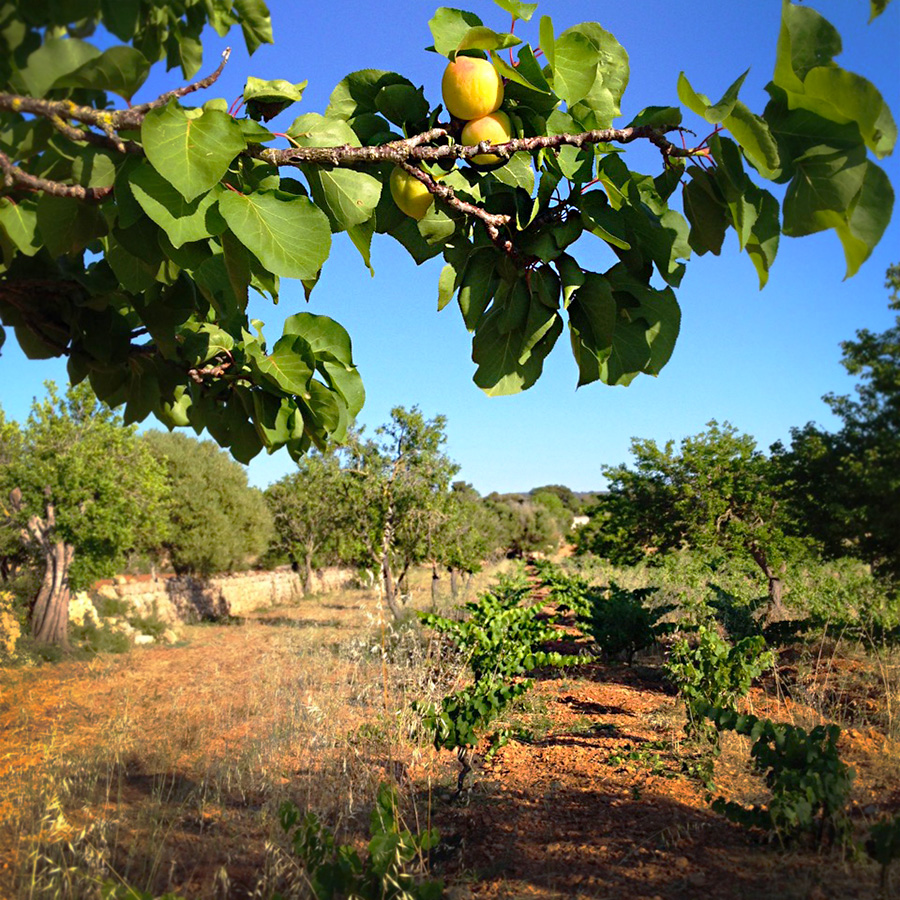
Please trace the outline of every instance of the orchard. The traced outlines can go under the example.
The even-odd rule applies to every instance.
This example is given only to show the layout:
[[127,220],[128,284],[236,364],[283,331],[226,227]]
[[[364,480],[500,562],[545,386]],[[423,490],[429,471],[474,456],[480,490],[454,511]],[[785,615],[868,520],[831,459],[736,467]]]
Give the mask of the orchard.
[[[72,384],[85,381],[109,407],[123,406],[126,424],[149,418],[206,432],[242,462],[284,446],[294,458],[342,439],[365,399],[347,331],[329,317],[303,312],[288,317],[281,335],[264,335],[246,311],[251,290],[277,301],[281,278],[300,279],[308,297],[328,260],[333,234],[345,232],[367,262],[374,239],[399,241],[417,265],[440,255],[439,309],[455,301],[471,336],[475,384],[493,396],[532,387],[562,333],[567,332],[580,384],[622,384],[662,370],[675,348],[681,319],[676,292],[692,255],[718,254],[730,229],[765,285],[781,239],[832,230],[853,276],[888,227],[894,190],[876,161],[893,151],[897,127],[876,86],[833,61],[842,48],[839,33],[813,8],[785,2],[767,104],[754,111],[740,97],[746,72],[714,103],[682,75],[678,83],[679,106],[627,107],[628,54],[601,22],[556,23],[527,2],[499,0],[492,25],[470,12],[441,7],[429,22],[443,96],[432,97],[398,72],[355,70],[335,86],[324,112],[302,111],[282,133],[267,124],[302,101],[306,83],[248,77],[238,102],[211,96],[228,56],[202,78],[202,32],[209,26],[222,36],[238,25],[250,53],[274,38],[263,0],[69,0],[58,2],[5,3],[0,22],[0,342],[12,337],[30,358],[65,357]],[[181,69],[182,86],[132,105],[154,64]],[[591,271],[578,260],[592,239],[611,249],[616,262],[604,271]],[[658,164],[643,173],[629,167],[629,148],[649,144],[658,151]],[[872,1],[873,20],[887,4]]]

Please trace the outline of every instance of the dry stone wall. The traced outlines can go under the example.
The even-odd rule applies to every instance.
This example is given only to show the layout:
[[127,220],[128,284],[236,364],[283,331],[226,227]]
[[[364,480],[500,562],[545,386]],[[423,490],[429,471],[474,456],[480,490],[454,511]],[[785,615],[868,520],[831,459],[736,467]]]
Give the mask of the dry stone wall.
[[[108,597],[125,601],[131,606],[135,615],[143,617],[153,616],[171,624],[195,622],[199,620],[241,616],[255,610],[289,604],[303,597],[304,593],[301,577],[287,566],[274,571],[240,573],[204,579],[162,576],[155,579],[148,576],[133,578],[120,577],[110,582],[101,582],[97,587],[98,592]],[[340,589],[355,583],[355,572],[348,569],[324,569],[315,573],[310,593],[322,593]]]

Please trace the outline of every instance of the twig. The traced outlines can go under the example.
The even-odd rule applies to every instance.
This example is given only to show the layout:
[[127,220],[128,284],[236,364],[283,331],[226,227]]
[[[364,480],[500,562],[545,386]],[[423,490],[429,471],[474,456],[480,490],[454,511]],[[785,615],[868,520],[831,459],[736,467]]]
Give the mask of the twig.
[[76,185],[69,185],[32,175],[17,167],[7,155],[0,151],[0,169],[3,173],[3,186],[9,188],[19,187],[32,191],[38,191],[55,196],[66,197],[89,202],[100,203],[113,193],[113,186],[93,188]]

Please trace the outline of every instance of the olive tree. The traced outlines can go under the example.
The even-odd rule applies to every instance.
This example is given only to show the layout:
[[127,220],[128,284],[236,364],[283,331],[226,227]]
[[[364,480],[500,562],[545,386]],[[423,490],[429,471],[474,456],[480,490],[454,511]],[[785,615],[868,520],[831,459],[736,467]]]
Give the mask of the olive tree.
[[121,417],[99,403],[87,384],[72,388],[62,397],[51,383],[45,400],[35,403],[18,441],[18,454],[6,464],[0,482],[10,487],[6,528],[14,527],[28,555],[43,573],[31,610],[31,632],[36,641],[66,645],[70,589],[85,589],[96,579],[114,574],[130,552],[151,548],[163,538],[167,528],[165,510],[169,492],[162,469],[136,434],[134,426],[123,427]]
[[203,576],[245,568],[265,552],[273,533],[272,520],[261,491],[249,486],[246,470],[212,441],[200,441],[185,433],[152,431],[141,436],[142,443],[163,469],[171,498],[166,509],[168,524],[167,534],[156,550],[171,563],[176,572]]
[[[223,34],[238,25],[251,52],[274,38],[264,0],[76,0],[57,3],[9,0],[0,23],[0,343],[8,329],[31,358],[65,357],[72,383],[86,382],[130,424],[154,415],[167,425],[203,429],[241,461],[284,446],[295,457],[344,437],[365,396],[347,332],[331,318],[305,313],[289,317],[280,336],[267,338],[248,320],[247,305],[251,289],[277,300],[281,278],[297,279],[312,292],[337,232],[347,234],[368,264],[374,235],[399,241],[415,262],[444,257],[436,292],[440,309],[455,299],[472,341],[475,383],[492,396],[525,390],[538,380],[547,356],[566,330],[581,384],[621,385],[661,371],[673,352],[681,323],[676,291],[692,254],[719,253],[726,233],[733,229],[765,285],[782,236],[835,231],[852,276],[880,241],[892,213],[893,189],[877,162],[895,146],[896,125],[876,86],[834,62],[842,47],[839,33],[814,9],[785,1],[767,104],[754,111],[740,98],[746,72],[714,103],[681,74],[677,87],[680,104],[629,110],[625,93],[630,74],[627,50],[598,22],[560,25],[520,0],[495,0],[503,24],[493,28],[471,12],[441,7],[429,21],[434,52],[449,62],[465,56],[488,60],[503,80],[502,108],[510,123],[510,141],[461,143],[464,124],[400,73],[362,68],[337,84],[324,112],[305,111],[277,135],[263,123],[302,100],[305,82],[247,78],[240,112],[218,97],[190,104],[214,85],[228,57],[201,79],[203,28]],[[413,179],[434,201],[413,217],[401,211],[388,185],[397,171],[401,182]],[[153,65],[180,67],[184,82],[156,97],[136,99]],[[602,272],[581,263],[582,237],[611,250],[617,261]],[[660,160],[649,174],[630,167],[635,144],[656,147]],[[886,4],[872,0],[873,19]],[[783,188],[783,203],[768,188]]]

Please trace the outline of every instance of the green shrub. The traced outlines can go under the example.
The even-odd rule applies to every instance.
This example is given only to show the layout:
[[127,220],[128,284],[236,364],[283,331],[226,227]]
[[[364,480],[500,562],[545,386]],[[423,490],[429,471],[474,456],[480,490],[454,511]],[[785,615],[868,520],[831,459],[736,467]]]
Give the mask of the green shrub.
[[835,725],[818,725],[808,732],[801,727],[758,718],[752,715],[740,715],[731,709],[711,708],[705,713],[718,731],[729,730],[754,740],[751,751],[755,769],[763,776],[772,796],[767,806],[754,805],[750,808],[718,796],[712,803],[714,809],[733,821],[746,826],[760,828],[776,837],[783,843],[807,835],[818,845],[847,840],[849,829],[846,807],[855,772],[840,759],[837,747],[841,729]]
[[632,662],[635,653],[654,644],[660,631],[660,619],[673,609],[667,606],[650,607],[646,601],[657,592],[655,588],[624,589],[612,581],[608,587],[593,587],[588,594],[588,611],[579,621],[595,641],[607,658],[624,655],[628,664]]
[[86,653],[92,655],[103,653],[124,653],[129,651],[132,645],[128,636],[120,631],[115,630],[110,624],[104,623],[99,626],[93,624],[85,623],[84,625],[76,627],[70,629],[70,640]]
[[706,710],[713,707],[733,710],[740,698],[746,695],[755,679],[773,663],[772,653],[765,649],[765,640],[760,636],[746,637],[733,646],[724,640],[713,627],[699,626],[695,644],[684,637],[672,646],[665,670],[685,703],[687,719],[685,730],[689,738],[710,744],[718,749],[718,733],[705,719]]
[[[436,828],[416,835],[407,829],[401,829],[398,821],[396,792],[389,785],[381,784],[370,820],[370,839],[367,858],[363,860],[351,845],[337,845],[332,832],[311,812],[301,819],[299,810],[290,800],[282,804],[279,813],[282,828],[291,841],[292,849],[303,865],[314,897],[320,900],[351,897],[360,900],[437,900],[444,895],[441,881],[420,880],[411,870],[417,860],[421,863],[428,851],[437,845],[439,838]],[[272,900],[281,900],[281,894],[275,894]]]
[[130,603],[123,599],[99,594],[93,596],[91,599],[99,617],[106,618],[127,617],[133,611]]

